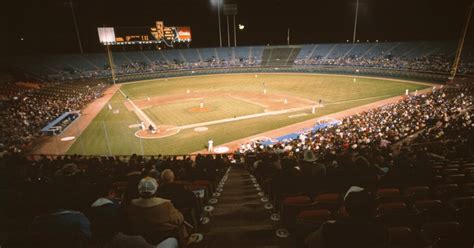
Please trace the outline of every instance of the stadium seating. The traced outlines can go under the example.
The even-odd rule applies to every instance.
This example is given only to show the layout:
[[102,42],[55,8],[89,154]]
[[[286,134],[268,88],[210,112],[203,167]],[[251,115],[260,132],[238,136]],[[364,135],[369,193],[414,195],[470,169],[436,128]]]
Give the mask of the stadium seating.
[[[263,46],[228,48],[167,49],[154,51],[113,51],[113,59],[117,75],[131,75],[143,73],[155,73],[170,70],[187,70],[203,68],[253,67],[290,66],[327,66],[377,68],[383,68],[444,73],[449,72],[451,63],[456,49],[456,42],[377,42],[375,43],[344,43],[286,46]],[[19,69],[27,73],[33,78],[39,78],[43,80],[72,80],[80,78],[91,78],[110,77],[107,54],[71,54],[69,55],[61,55],[21,57],[12,58],[13,64]],[[474,72],[472,47],[468,45],[465,49],[465,55],[460,65],[459,73],[469,74]]]

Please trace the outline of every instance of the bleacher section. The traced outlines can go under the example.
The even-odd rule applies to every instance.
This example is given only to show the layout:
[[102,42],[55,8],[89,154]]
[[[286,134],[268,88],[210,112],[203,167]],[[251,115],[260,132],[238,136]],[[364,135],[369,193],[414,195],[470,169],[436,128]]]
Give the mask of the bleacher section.
[[[377,42],[375,43],[354,43],[314,44],[291,46],[260,46],[229,48],[170,49],[151,51],[113,51],[113,58],[117,76],[125,75],[162,72],[168,70],[184,70],[208,68],[250,67],[295,66],[342,66],[384,68],[417,71],[427,71],[448,74],[457,46],[456,42]],[[49,81],[58,80],[71,80],[82,78],[111,77],[106,53],[77,55],[79,54],[43,56],[39,55],[18,57],[10,59],[13,65],[31,77]],[[474,60],[473,45],[466,44],[459,72],[463,74],[474,74]]]
[[293,64],[295,59],[300,52],[301,48],[299,47],[268,47],[263,50],[262,59],[262,61],[261,65],[264,66],[288,66]]

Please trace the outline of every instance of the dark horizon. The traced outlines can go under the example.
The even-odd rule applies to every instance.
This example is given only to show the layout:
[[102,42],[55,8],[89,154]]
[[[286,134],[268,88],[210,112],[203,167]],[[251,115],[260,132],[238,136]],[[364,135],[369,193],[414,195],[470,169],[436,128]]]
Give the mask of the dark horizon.
[[[238,45],[286,45],[287,29],[290,28],[290,44],[330,43],[351,41],[354,22],[355,0],[334,0],[330,1],[308,0],[285,1],[281,0],[261,0],[257,2],[250,0],[222,0],[226,3],[237,3],[239,10],[236,20],[238,24],[245,24],[245,29],[237,32]],[[212,5],[210,0],[141,1],[141,3],[120,0],[114,1],[73,0],[84,53],[104,51],[98,40],[97,27],[106,25],[114,27],[135,26],[152,26],[155,20],[163,20],[167,26],[191,26],[193,40],[190,47],[219,47],[217,11]],[[454,3],[448,3],[442,0],[406,0],[392,1],[360,0],[359,17],[357,32],[357,37],[361,42],[376,41],[458,40],[465,20],[467,8],[471,0],[459,0]],[[1,46],[7,54],[14,55],[24,53],[79,53],[71,10],[66,4],[67,0],[50,0],[44,1],[20,0],[11,4],[3,22],[8,35]],[[221,15],[223,46],[227,46],[227,34],[225,17]],[[231,41],[233,41],[231,20]],[[468,36],[473,37],[472,30]]]

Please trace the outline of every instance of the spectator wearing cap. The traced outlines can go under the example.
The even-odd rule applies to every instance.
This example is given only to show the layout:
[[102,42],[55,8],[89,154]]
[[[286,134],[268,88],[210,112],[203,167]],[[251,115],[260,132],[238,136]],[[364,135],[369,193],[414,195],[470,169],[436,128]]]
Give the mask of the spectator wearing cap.
[[141,235],[150,243],[155,245],[170,237],[176,237],[183,246],[193,242],[197,242],[202,239],[202,235],[198,238],[192,235],[188,238],[187,230],[183,224],[184,220],[183,216],[173,205],[170,200],[160,198],[155,196],[158,188],[158,183],[154,178],[146,177],[141,179],[138,185],[138,189],[140,197],[131,201],[131,203],[126,212],[131,226],[131,231],[135,234]]
[[301,166],[301,170],[303,182],[303,186],[306,191],[308,191],[309,195],[315,195],[322,186],[326,173],[326,169],[325,165],[316,162],[317,158],[312,150],[305,150],[303,155],[303,159],[300,164]]
[[353,185],[347,192],[344,198],[344,205],[349,217],[344,219],[333,221],[327,221],[316,231],[310,234],[305,241],[307,247],[312,248],[324,248],[329,247],[334,248],[357,247],[371,248],[386,247],[389,239],[388,230],[383,226],[372,221],[374,207],[373,200],[370,194],[362,188]]

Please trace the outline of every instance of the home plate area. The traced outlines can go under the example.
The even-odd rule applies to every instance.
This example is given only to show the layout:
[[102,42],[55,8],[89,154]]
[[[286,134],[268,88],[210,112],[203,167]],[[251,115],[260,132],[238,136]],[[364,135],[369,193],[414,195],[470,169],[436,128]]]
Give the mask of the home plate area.
[[155,132],[150,131],[147,129],[141,129],[136,132],[135,131],[135,136],[141,138],[147,139],[151,139],[162,138],[174,135],[178,133],[179,133],[180,129],[175,126],[169,125],[158,125]]

